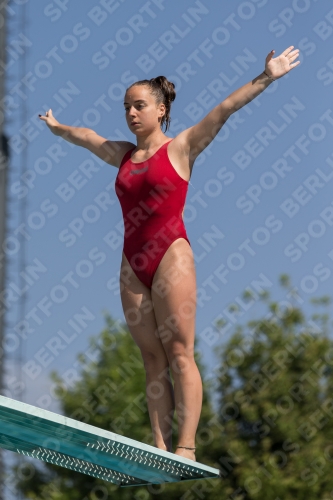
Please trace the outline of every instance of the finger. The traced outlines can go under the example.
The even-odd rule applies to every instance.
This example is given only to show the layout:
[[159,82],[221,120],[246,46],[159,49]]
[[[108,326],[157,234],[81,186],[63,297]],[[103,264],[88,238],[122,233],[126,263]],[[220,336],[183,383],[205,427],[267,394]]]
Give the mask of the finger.
[[299,54],[299,49],[296,49],[292,51],[288,54],[288,57],[292,56],[296,54]]
[[282,52],[283,53],[281,54],[286,56],[291,50],[292,48],[293,50],[294,46],[291,46],[289,47]]
[[292,69],[301,63],[301,61],[297,61],[297,62],[290,64],[290,68]]
[[298,54],[296,54],[288,59],[291,61],[294,61],[298,56]]
[[266,62],[269,62],[272,58],[275,52],[273,49],[267,56],[266,58]]

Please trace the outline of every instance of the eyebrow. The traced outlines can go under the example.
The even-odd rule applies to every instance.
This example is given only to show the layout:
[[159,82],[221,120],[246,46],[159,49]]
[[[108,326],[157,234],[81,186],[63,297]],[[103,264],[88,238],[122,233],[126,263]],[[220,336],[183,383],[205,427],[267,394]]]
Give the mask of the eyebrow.
[[[146,101],[141,99],[139,100],[134,101],[135,103],[138,102],[145,102],[146,104]],[[124,102],[124,104],[130,104],[128,102]]]

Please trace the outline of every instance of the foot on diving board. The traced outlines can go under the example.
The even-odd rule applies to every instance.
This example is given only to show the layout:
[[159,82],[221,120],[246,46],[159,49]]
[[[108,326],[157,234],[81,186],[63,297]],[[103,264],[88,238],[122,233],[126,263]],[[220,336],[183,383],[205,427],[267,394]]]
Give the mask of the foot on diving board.
[[135,486],[153,484],[158,484],[188,480],[210,478],[221,478],[220,470],[140,442],[52,412],[2,396],[0,396],[0,447],[15,452],[99,478],[123,486]]

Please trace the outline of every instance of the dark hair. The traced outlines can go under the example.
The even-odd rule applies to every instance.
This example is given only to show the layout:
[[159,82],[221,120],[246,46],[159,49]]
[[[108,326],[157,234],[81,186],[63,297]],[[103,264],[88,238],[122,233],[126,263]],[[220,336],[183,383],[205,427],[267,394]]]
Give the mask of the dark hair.
[[134,86],[139,85],[144,85],[148,86],[152,95],[154,95],[157,104],[164,103],[166,111],[161,121],[161,128],[164,122],[165,124],[165,131],[168,130],[170,124],[171,118],[170,116],[171,104],[176,98],[175,86],[172,82],[168,81],[165,76],[160,76],[147,80],[147,79],[138,81],[132,84],[127,90]]

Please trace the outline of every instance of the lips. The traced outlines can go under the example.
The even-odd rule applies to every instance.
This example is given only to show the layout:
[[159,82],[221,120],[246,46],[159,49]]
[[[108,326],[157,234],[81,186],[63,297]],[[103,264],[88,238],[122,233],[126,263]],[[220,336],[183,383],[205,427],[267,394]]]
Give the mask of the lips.
[[131,122],[132,127],[134,125],[140,124],[137,122]]

